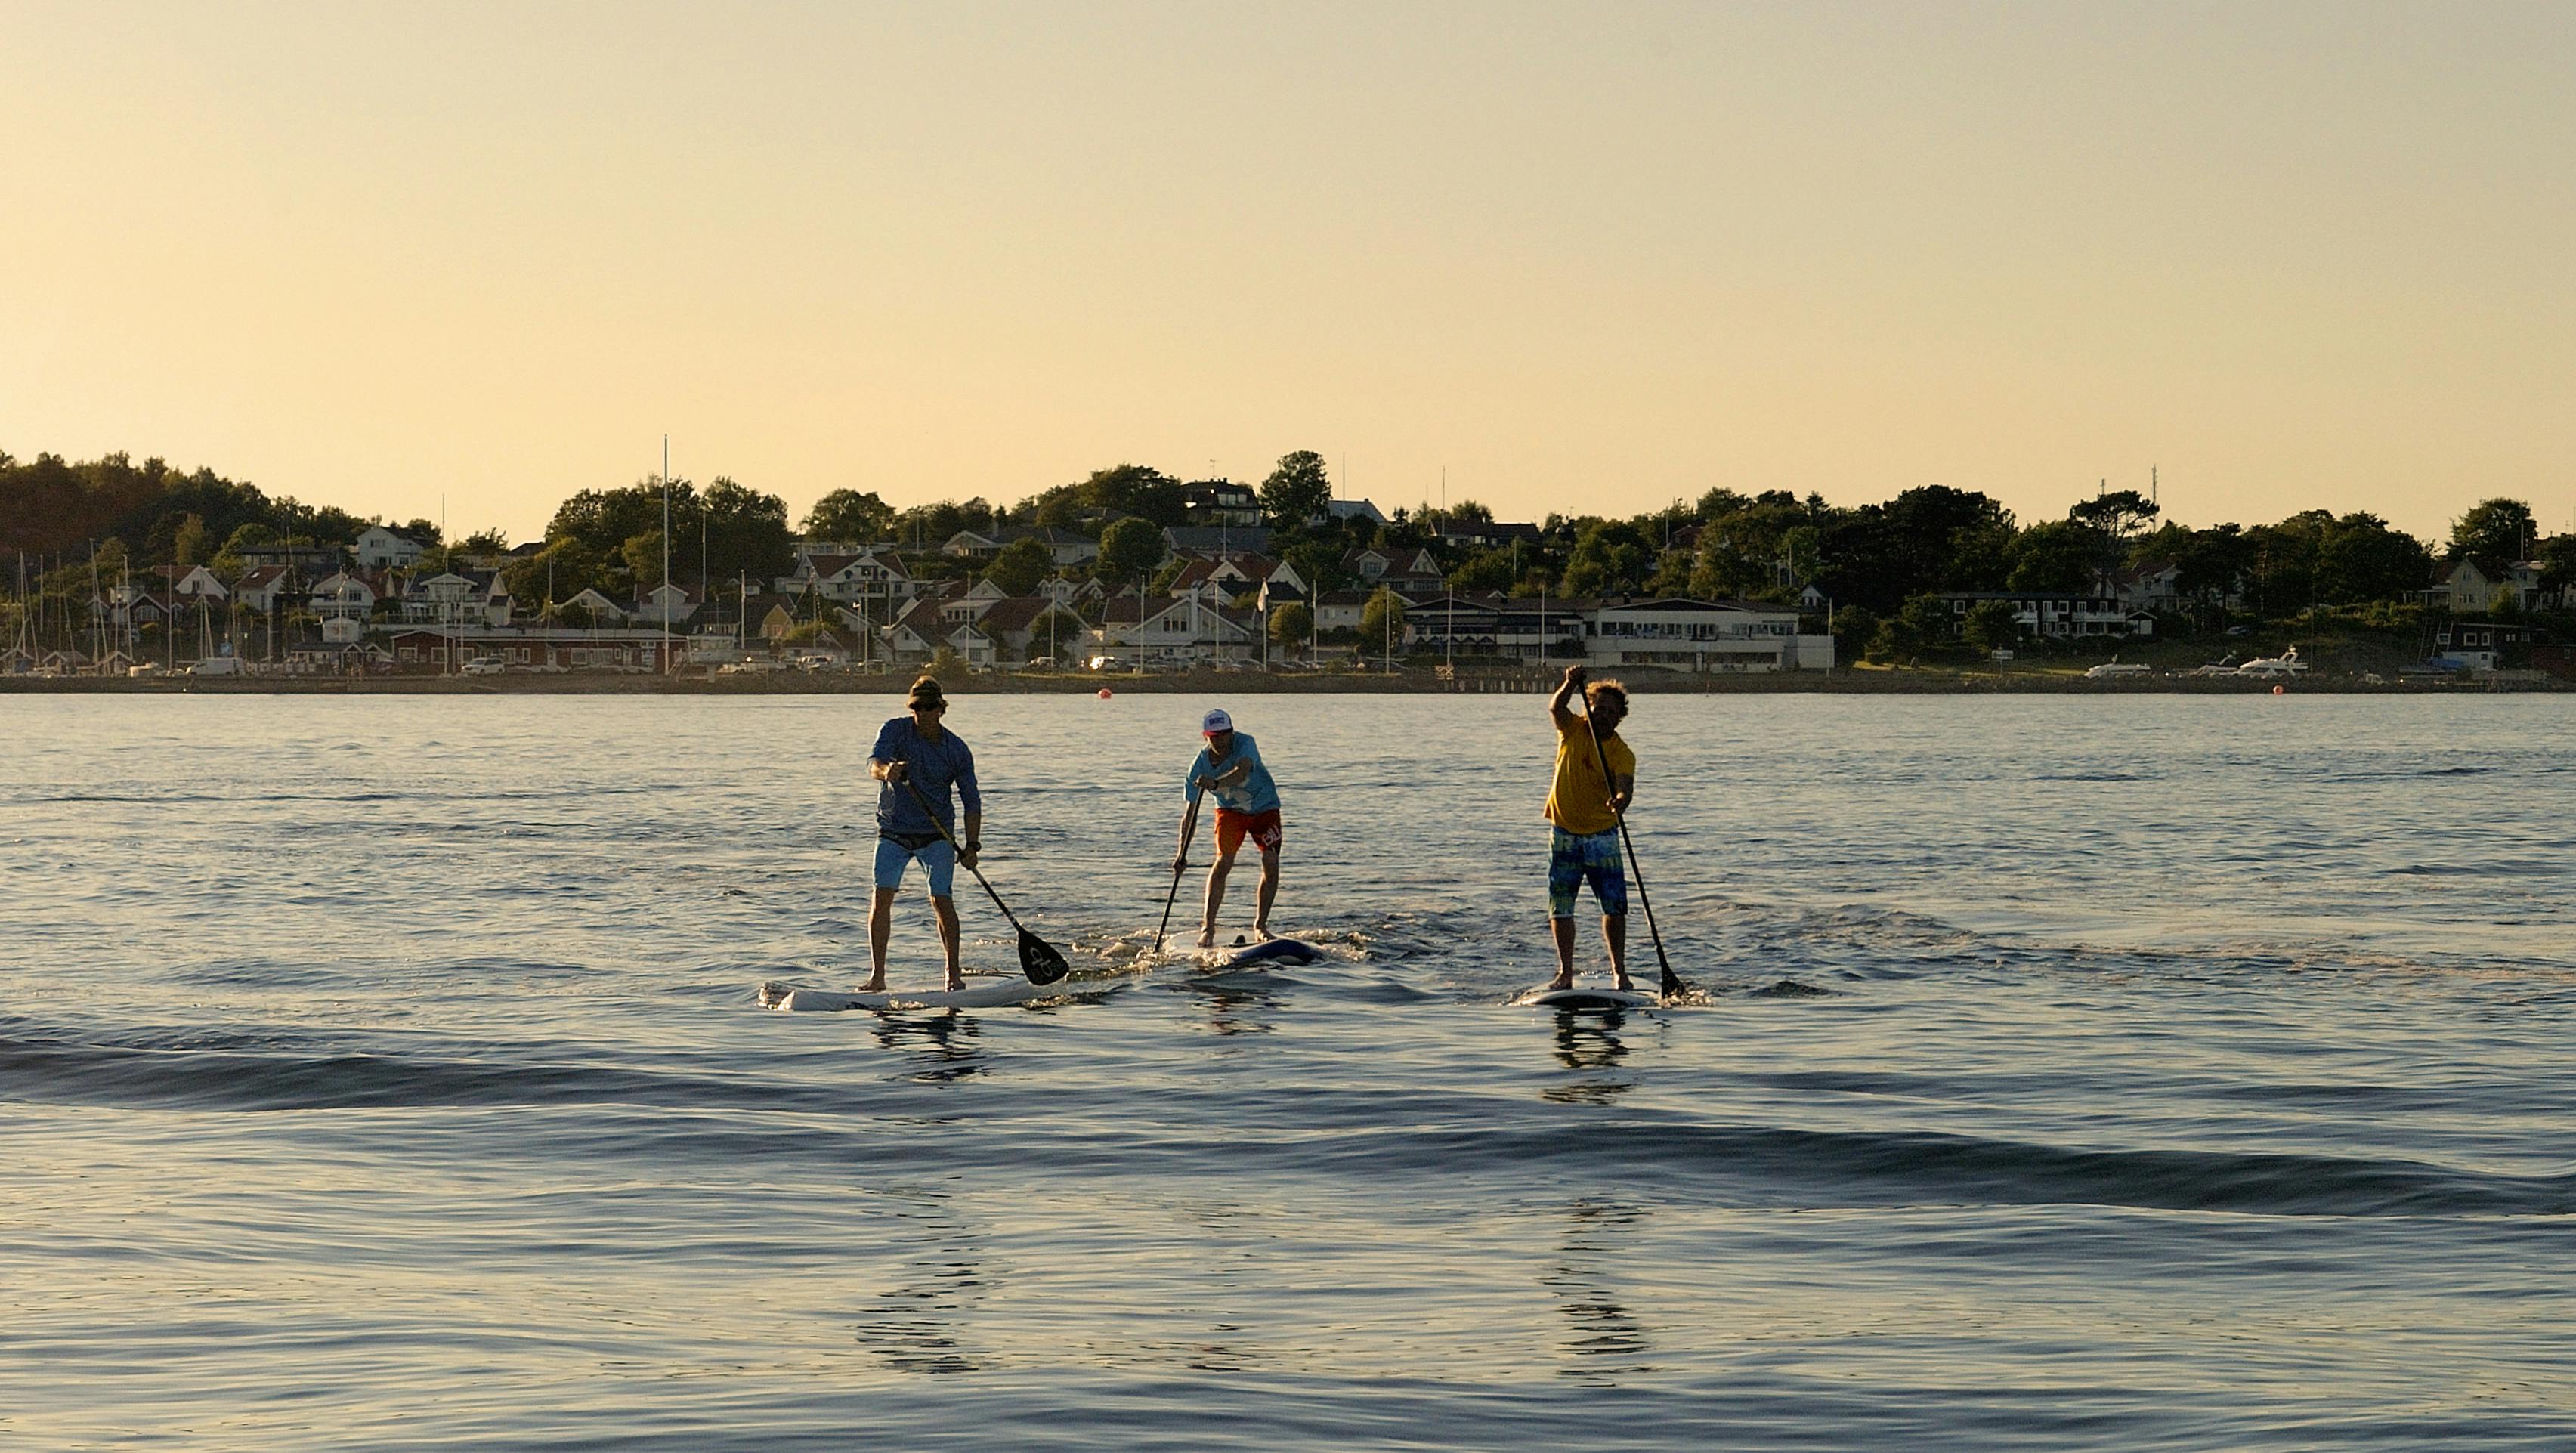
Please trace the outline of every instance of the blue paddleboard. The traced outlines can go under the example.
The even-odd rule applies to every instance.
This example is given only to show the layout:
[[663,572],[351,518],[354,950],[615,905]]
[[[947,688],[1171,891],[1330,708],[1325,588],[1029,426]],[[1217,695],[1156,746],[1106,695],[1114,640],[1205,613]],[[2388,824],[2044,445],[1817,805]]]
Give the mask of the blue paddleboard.
[[1509,1001],[1511,1007],[1537,1007],[1577,1011],[1606,1011],[1624,1009],[1657,1007],[1661,1001],[1657,995],[1641,991],[1594,988],[1553,989],[1541,987],[1522,992]]
[[1308,964],[1320,960],[1324,954],[1313,945],[1296,939],[1278,938],[1218,951],[1215,967],[1233,969],[1259,966]]

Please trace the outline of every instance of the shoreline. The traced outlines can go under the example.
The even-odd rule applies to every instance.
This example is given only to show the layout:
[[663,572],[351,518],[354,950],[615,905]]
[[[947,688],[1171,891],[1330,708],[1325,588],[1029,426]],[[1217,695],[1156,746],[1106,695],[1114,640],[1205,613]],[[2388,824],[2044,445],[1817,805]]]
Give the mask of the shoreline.
[[[2468,695],[2576,692],[2576,683],[2549,677],[2376,683],[2332,677],[2276,681],[2260,678],[2090,679],[2060,672],[1964,673],[1911,670],[1842,670],[1703,676],[1632,670],[1619,673],[1639,695],[1746,694],[1902,695],[2268,695],[2279,685],[2289,694],[2382,695]],[[730,697],[899,694],[915,673],[822,673],[743,677],[596,675],[465,677],[424,676],[195,678],[0,677],[0,692],[31,694],[256,695],[665,695]],[[941,679],[953,695],[1180,693],[1209,694],[1547,694],[1558,678],[1527,673],[1464,674],[1445,682],[1427,674],[1337,674],[1276,676],[1258,672],[1201,671],[1138,676],[966,674]]]

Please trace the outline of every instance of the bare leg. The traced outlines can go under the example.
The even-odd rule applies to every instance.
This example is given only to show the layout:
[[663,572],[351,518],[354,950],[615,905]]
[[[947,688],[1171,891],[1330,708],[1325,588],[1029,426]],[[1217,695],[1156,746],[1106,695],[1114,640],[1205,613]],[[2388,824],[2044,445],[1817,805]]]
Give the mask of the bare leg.
[[1257,892],[1257,914],[1254,928],[1255,936],[1266,941],[1271,936],[1268,924],[1278,886],[1280,871],[1280,854],[1276,849],[1263,851],[1261,855],[1261,876]]
[[[1634,989],[1625,962],[1626,939],[1624,915],[1604,915],[1602,922],[1602,933],[1610,957],[1616,988],[1623,991]],[[1569,931],[1567,937],[1571,939],[1571,921],[1567,920]]]
[[945,956],[946,988],[955,992],[963,987],[960,954],[960,934],[958,917],[951,897],[934,895],[930,898]]
[[1226,889],[1226,884],[1234,859],[1231,853],[1217,856],[1211,867],[1206,885],[1203,911],[1202,930],[1198,945],[1201,949],[1214,948],[1217,922]]
[[863,990],[870,992],[882,992],[886,985],[887,957],[890,930],[891,908],[896,896],[896,889],[876,888],[873,893],[869,917],[869,938],[872,973]]
[[1548,986],[1553,989],[1571,989],[1574,980],[1575,920],[1570,917],[1551,917],[1550,922],[1553,944],[1558,962],[1558,973]]

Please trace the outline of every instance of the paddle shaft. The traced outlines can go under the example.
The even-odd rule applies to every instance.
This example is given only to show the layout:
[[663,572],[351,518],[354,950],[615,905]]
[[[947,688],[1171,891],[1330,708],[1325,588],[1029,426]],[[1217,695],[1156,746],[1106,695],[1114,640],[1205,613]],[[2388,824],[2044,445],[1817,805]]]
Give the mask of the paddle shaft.
[[1167,934],[1169,919],[1176,901],[1178,887],[1187,868],[1186,851],[1193,836],[1201,799],[1194,796],[1189,802],[1181,835],[1181,847],[1176,857],[1172,881],[1155,942],[1154,951],[1157,955],[1162,951]]
[[904,762],[904,785],[939,835],[949,846],[1015,929],[1025,936],[1031,936],[977,867],[963,861],[966,855],[949,830],[940,820],[937,813],[910,777],[908,762]]
[[1684,992],[1686,987],[1670,966],[1652,910],[1642,872],[1622,808],[1616,804],[1617,789],[1607,764],[1606,754],[1589,711],[1586,690],[1579,685],[1573,696],[1592,743],[1605,785],[1612,799],[1612,809],[1640,902],[1647,919],[1660,970],[1659,989],[1667,997]]

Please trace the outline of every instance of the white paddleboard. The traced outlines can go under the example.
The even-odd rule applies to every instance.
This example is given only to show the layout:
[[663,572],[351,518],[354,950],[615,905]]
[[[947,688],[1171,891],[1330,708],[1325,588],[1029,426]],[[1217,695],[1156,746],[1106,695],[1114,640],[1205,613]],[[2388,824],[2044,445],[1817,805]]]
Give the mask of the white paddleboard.
[[970,982],[958,991],[898,989],[881,992],[835,992],[768,982],[759,987],[759,1001],[764,1007],[784,1011],[892,1010],[994,1007],[1014,1005],[1074,992],[1066,983],[1040,986],[1021,978],[994,978]]
[[1657,995],[1642,991],[1579,987],[1566,989],[1553,989],[1542,986],[1525,991],[1508,1001],[1511,1007],[1537,1007],[1568,1010],[1589,1010],[1594,1011],[1657,1007],[1661,1001]]

